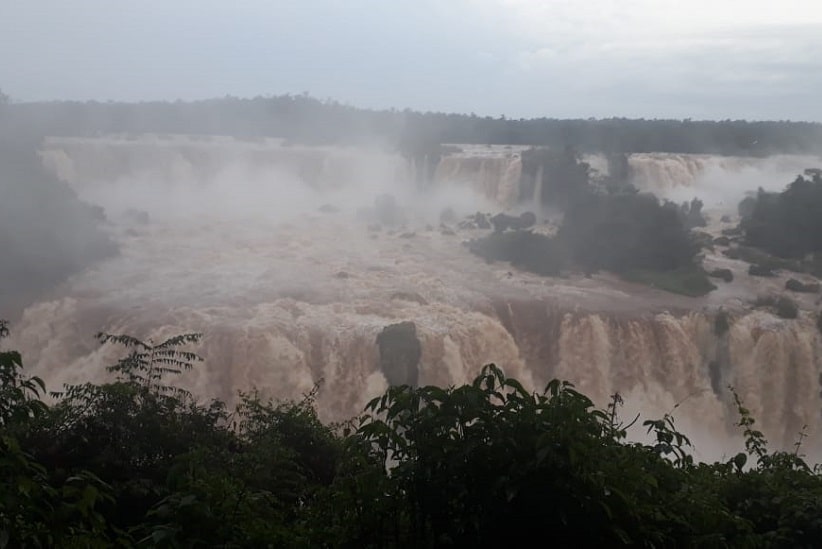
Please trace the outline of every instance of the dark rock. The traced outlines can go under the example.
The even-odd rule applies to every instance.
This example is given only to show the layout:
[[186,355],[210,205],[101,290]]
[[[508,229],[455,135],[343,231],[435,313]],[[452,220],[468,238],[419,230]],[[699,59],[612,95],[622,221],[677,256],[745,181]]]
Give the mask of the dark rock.
[[346,279],[350,278],[350,274],[344,271],[338,271],[334,276],[335,278],[340,279]]
[[473,220],[477,228],[482,229],[491,229],[491,224],[490,224],[486,215],[479,212],[477,212],[474,216]]
[[421,344],[417,336],[416,325],[410,321],[390,325],[385,327],[376,338],[376,343],[379,347],[380,361],[380,367],[388,382],[391,386],[404,385],[417,386],[419,374],[419,363],[422,353]]
[[535,214],[532,212],[525,212],[520,215],[520,229],[528,228],[536,224],[537,219]]
[[818,293],[820,289],[820,284],[816,282],[804,283],[796,279],[792,278],[786,281],[785,288],[790,291],[801,293]]
[[495,232],[502,232],[507,229],[518,230],[526,229],[532,226],[536,223],[536,216],[531,212],[526,212],[517,217],[502,213],[498,214],[490,219]]
[[752,276],[767,277],[775,277],[776,273],[769,268],[758,264],[749,265],[748,274]]
[[722,215],[720,221],[720,222],[725,223],[730,223],[732,220],[730,216],[728,215]]
[[714,239],[713,240],[713,244],[718,245],[725,246],[729,246],[730,244],[730,239],[726,236],[721,236]]
[[407,239],[412,238],[416,236],[416,233],[414,232],[407,232],[399,235],[399,238]]
[[730,269],[722,268],[718,268],[709,272],[708,275],[711,277],[721,279],[728,283],[732,282],[734,278],[733,273]]
[[797,319],[799,310],[797,304],[787,297],[782,296],[778,298],[775,307],[775,312],[780,318],[787,319]]

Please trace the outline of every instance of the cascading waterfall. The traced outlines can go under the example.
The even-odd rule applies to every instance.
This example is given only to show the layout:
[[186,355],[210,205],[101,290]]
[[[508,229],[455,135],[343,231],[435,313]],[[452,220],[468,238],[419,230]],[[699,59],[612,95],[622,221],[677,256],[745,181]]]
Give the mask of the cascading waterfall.
[[[445,386],[469,381],[485,363],[495,362],[531,388],[542,388],[552,378],[568,379],[603,407],[616,391],[626,399],[625,417],[639,410],[646,419],[674,411],[679,426],[696,440],[699,454],[707,459],[738,451],[736,415],[727,385],[735,388],[775,446],[788,448],[807,424],[809,455],[822,455],[821,341],[811,303],[796,320],[783,320],[718,294],[700,298],[673,296],[599,276],[547,280],[500,264],[488,265],[465,251],[459,234],[449,236],[412,219],[410,237],[368,231],[353,212],[386,188],[373,182],[413,175],[399,157],[380,152],[259,146],[229,142],[107,143],[93,140],[52,140],[45,145],[44,162],[79,189],[81,195],[104,206],[136,187],[152,192],[125,194],[128,205],[152,213],[151,224],[118,232],[123,253],[80,274],[16,318],[8,345],[21,350],[32,373],[43,376],[52,387],[99,378],[121,350],[98,346],[91,335],[101,330],[157,339],[181,331],[202,331],[204,363],[179,381],[199,395],[233,400],[238,391],[255,387],[276,398],[293,398],[321,382],[317,405],[324,419],[347,419],[387,386],[376,337],[389,325],[412,321],[420,344],[419,383]],[[518,200],[523,168],[517,151],[502,149],[484,156],[476,151],[443,157],[436,168],[434,186],[463,183],[503,207]],[[684,169],[658,168],[672,180],[687,180],[701,161],[720,165],[727,160],[682,160]],[[176,185],[189,202],[164,210],[165,191]],[[650,178],[652,162],[669,162],[672,155],[631,159]],[[721,305],[731,313],[728,331],[717,330],[716,313]],[[310,183],[300,181],[300,165],[320,166]],[[341,213],[317,214],[317,205],[336,204]],[[537,173],[533,194],[539,198],[543,173]],[[297,193],[305,186],[314,187],[310,196]],[[359,203],[351,189],[364,189]]]
[[522,175],[522,163],[519,155],[512,155],[490,157],[474,156],[460,156],[454,155],[443,157],[438,164],[435,172],[434,183],[438,186],[453,184],[461,184],[470,188],[499,205],[503,207],[511,207],[515,205],[519,197],[519,188]]
[[637,188],[677,201],[686,201],[697,195],[710,206],[733,210],[746,193],[762,188],[768,191],[780,191],[806,169],[822,166],[822,158],[814,156],[792,155],[777,155],[763,158],[747,157],[730,157],[690,154],[646,153],[629,155],[628,162],[632,176],[631,181]]
[[[157,339],[186,329],[206,334],[199,351],[207,360],[180,380],[198,394],[233,400],[238,391],[256,387],[271,396],[287,399],[306,392],[316,383],[321,383],[317,406],[325,420],[345,419],[358,413],[366,401],[387,388],[385,372],[381,371],[376,338],[382,328],[400,320],[414,322],[423,352],[418,366],[419,383],[446,386],[468,382],[484,363],[495,362],[532,389],[540,389],[553,377],[570,381],[602,407],[615,392],[624,395],[627,416],[637,411],[647,420],[674,411],[680,426],[698,442],[726,441],[739,431],[733,427],[737,417],[727,385],[737,391],[775,447],[789,448],[805,425],[815,452],[822,432],[822,403],[819,380],[822,369],[822,342],[811,318],[783,321],[761,312],[741,313],[732,323],[722,358],[722,336],[714,333],[712,314],[699,312],[677,316],[667,313],[628,316],[568,311],[540,301],[499,300],[473,307],[456,307],[433,301],[425,305],[375,297],[369,302],[314,304],[286,297],[235,307],[166,307],[156,304],[135,310],[99,310],[82,299],[66,298],[30,307],[15,328],[12,344],[22,350],[34,373],[45,376],[51,384],[98,379],[117,354],[113,349],[97,348],[89,335],[101,327]],[[733,450],[720,442],[712,442],[709,447],[697,447],[703,453]],[[721,387],[712,380],[711,367],[721,362]]]

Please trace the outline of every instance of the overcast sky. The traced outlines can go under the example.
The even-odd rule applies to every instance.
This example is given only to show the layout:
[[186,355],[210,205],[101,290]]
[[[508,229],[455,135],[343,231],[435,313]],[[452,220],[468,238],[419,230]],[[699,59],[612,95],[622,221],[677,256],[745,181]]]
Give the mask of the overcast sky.
[[0,0],[0,88],[15,100],[68,99],[128,100],[209,98],[228,95],[249,96],[304,92],[364,107],[449,111],[513,117],[596,117],[793,119],[822,121],[822,0],[230,0]]

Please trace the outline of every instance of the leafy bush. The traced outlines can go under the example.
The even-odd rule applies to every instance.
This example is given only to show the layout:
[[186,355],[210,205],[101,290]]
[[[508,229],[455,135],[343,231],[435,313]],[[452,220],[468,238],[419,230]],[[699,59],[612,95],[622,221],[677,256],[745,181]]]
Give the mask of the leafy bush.
[[473,253],[489,261],[508,261],[514,266],[530,272],[545,276],[556,276],[560,274],[566,263],[566,255],[559,241],[555,238],[527,231],[514,231],[510,232],[495,232],[485,237],[468,242],[468,249]]
[[734,277],[733,273],[730,269],[724,268],[716,268],[709,272],[708,274],[710,277],[717,278],[729,283],[733,281]]
[[714,334],[718,336],[722,336],[728,333],[730,329],[730,317],[727,311],[720,309],[717,313],[714,320]]
[[790,291],[801,293],[818,293],[820,289],[819,283],[815,282],[808,283],[804,283],[798,280],[791,278],[786,281],[785,288]]

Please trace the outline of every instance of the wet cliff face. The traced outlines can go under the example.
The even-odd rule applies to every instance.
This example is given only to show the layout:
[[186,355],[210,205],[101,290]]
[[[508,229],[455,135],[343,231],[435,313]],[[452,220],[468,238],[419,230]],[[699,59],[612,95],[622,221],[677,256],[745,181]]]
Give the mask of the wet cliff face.
[[[179,380],[200,395],[234,400],[238,390],[256,387],[272,397],[293,398],[319,383],[318,407],[325,420],[350,418],[391,383],[453,385],[470,381],[485,363],[495,362],[530,388],[541,389],[552,377],[570,380],[602,406],[617,391],[626,399],[625,418],[640,410],[646,419],[674,411],[679,426],[696,439],[698,455],[713,457],[737,451],[735,413],[726,386],[734,386],[775,446],[790,447],[802,425],[808,425],[812,444],[822,428],[819,377],[822,367],[820,336],[810,301],[796,320],[781,320],[765,311],[750,312],[740,300],[774,281],[738,279],[704,298],[686,298],[620,282],[608,276],[548,278],[518,272],[505,264],[488,264],[468,252],[461,242],[492,230],[457,230],[455,235],[425,226],[443,210],[431,194],[405,195],[384,183],[395,176],[389,161],[339,179],[341,187],[301,192],[300,181],[275,169],[249,179],[244,168],[227,177],[168,179],[119,175],[114,188],[136,187],[124,205],[121,194],[106,191],[107,181],[84,177],[79,162],[68,153],[78,185],[105,207],[124,206],[148,213],[148,224],[113,218],[112,232],[122,253],[76,276],[47,299],[33,304],[14,323],[8,344],[21,350],[32,373],[45,377],[49,386],[100,378],[119,350],[98,347],[92,335],[99,330],[157,338],[186,330],[205,334],[198,351],[206,361]],[[405,231],[371,230],[356,212],[389,191],[407,216]],[[721,305],[729,311],[727,330],[716,330],[716,314]],[[496,197],[508,168],[494,168]],[[171,201],[159,191],[173,192],[176,184],[183,201]],[[493,160],[510,167],[516,160]]]

